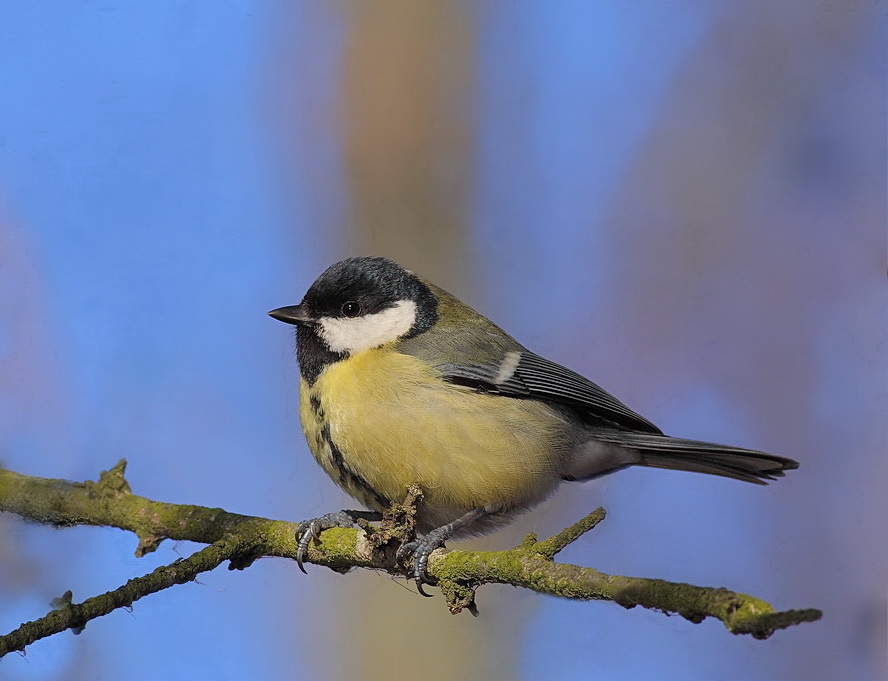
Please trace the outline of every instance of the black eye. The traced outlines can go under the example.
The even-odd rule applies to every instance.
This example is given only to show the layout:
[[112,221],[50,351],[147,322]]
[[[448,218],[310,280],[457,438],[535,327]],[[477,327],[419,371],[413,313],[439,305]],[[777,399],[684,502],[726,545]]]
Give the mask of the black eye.
[[342,305],[341,310],[342,314],[346,317],[351,317],[349,318],[357,317],[361,312],[361,306],[358,302],[352,301],[347,301]]

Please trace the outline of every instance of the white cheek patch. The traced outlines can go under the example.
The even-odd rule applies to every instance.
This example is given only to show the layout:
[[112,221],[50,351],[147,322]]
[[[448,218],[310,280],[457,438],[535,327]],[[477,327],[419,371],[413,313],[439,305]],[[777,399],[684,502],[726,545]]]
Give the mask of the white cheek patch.
[[342,318],[324,317],[319,320],[320,334],[331,351],[351,354],[377,347],[396,340],[412,328],[416,320],[416,305],[413,301],[403,300],[397,302],[391,307],[376,313],[353,318]]

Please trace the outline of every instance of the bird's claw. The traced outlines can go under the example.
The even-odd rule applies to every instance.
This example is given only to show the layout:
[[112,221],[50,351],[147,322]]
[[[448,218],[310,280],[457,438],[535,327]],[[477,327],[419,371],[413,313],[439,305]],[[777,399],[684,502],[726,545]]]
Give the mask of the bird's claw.
[[307,574],[303,563],[306,550],[312,538],[318,540],[320,532],[317,526],[317,519],[300,523],[296,530],[297,545],[296,561],[299,569],[305,574]]
[[330,513],[315,519],[304,521],[298,524],[295,534],[297,541],[296,561],[299,568],[303,573],[307,574],[303,564],[305,555],[311,540],[319,541],[321,532],[327,529],[338,527],[349,528],[355,526],[355,518],[344,510],[334,513]]
[[433,551],[444,546],[445,540],[434,531],[423,537],[401,545],[398,550],[396,557],[398,562],[404,564],[413,556],[413,573],[412,578],[416,584],[417,590],[422,596],[431,597],[423,588],[423,584],[430,584],[427,573],[427,569],[429,557]]

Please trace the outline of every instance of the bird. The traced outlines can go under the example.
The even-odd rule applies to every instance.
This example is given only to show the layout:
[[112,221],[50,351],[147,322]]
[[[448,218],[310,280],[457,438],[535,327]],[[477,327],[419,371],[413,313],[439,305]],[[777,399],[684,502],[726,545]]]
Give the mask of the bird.
[[596,384],[568,368],[532,352],[491,321],[444,290],[385,257],[352,257],[329,266],[311,285],[300,303],[269,311],[271,318],[296,326],[296,353],[300,376],[300,418],[307,444],[317,462],[336,484],[370,510],[342,510],[297,525],[297,562],[301,571],[308,546],[325,528],[354,526],[359,518],[375,520],[413,484],[423,491],[415,513],[417,538],[398,549],[398,560],[413,559],[412,578],[424,596],[429,555],[451,539],[492,531],[545,499],[563,483],[590,480],[634,466],[704,473],[762,485],[799,466],[798,461],[760,451],[670,436]]

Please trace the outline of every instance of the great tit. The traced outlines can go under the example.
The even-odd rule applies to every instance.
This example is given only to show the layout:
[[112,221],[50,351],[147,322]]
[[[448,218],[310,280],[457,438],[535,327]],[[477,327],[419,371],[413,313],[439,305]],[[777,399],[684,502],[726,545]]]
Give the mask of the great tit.
[[400,557],[414,556],[413,576],[421,593],[429,554],[451,537],[487,532],[545,499],[564,481],[587,481],[634,465],[713,474],[762,485],[799,465],[796,461],[759,451],[669,436],[588,379],[525,348],[495,324],[442,289],[386,258],[357,256],[332,265],[313,282],[300,304],[271,310],[271,317],[296,326],[297,356],[300,372],[300,417],[308,446],[319,464],[340,487],[373,511],[342,511],[300,524],[297,535],[299,568],[310,540],[331,526],[353,526],[358,517],[375,519],[412,484],[423,490],[416,517],[417,540],[401,548]]

